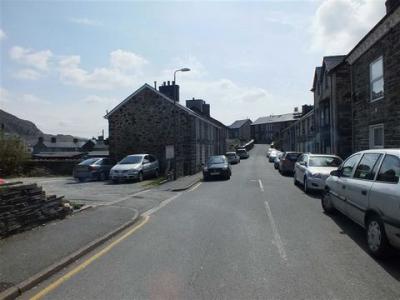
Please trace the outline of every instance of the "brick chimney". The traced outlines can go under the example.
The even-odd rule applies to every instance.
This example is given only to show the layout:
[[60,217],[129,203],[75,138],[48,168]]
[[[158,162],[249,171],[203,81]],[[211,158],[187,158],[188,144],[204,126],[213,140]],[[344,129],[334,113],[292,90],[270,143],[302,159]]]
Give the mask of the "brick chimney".
[[386,0],[385,4],[386,8],[386,13],[389,14],[390,14],[396,10],[400,5],[400,0]]
[[178,103],[179,101],[179,85],[176,85],[174,81],[172,81],[172,85],[169,80],[167,85],[164,81],[162,86],[161,84],[159,87],[159,92],[160,92],[166,96],[173,100],[175,99]]

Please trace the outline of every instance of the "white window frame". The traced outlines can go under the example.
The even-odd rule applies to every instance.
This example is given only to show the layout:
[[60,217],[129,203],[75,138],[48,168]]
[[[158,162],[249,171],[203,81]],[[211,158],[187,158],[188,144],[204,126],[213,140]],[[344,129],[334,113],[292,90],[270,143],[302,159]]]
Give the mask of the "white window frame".
[[[370,102],[373,102],[381,100],[384,98],[385,91],[384,88],[384,63],[383,56],[380,56],[372,62],[371,61],[369,68],[370,76],[370,87],[369,85],[370,93]],[[383,96],[379,97],[380,98],[373,99],[372,96],[373,83],[382,79],[383,81]],[[380,60],[382,60],[382,76],[372,79],[372,65],[379,61]]]
[[[383,149],[384,147],[384,124],[382,123],[378,124],[372,125],[369,126],[369,148],[372,149]],[[375,129],[377,129],[378,128],[382,128],[382,145],[374,145],[375,136],[374,135]]]

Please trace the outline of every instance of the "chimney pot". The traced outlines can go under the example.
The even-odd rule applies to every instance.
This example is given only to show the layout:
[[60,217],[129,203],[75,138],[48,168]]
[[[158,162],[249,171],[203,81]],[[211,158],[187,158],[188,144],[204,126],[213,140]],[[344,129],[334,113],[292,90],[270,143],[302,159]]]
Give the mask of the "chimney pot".
[[170,86],[170,81],[167,81],[167,85]]

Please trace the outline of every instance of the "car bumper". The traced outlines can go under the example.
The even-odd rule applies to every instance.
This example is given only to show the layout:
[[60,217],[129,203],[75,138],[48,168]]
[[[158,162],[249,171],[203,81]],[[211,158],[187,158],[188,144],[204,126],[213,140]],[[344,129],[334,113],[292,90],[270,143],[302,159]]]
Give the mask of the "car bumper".
[[222,170],[203,171],[203,176],[206,177],[214,177],[231,175],[231,172],[228,170],[224,170],[220,169]]
[[308,183],[308,187],[311,189],[316,190],[324,190],[325,188],[325,179],[319,178],[308,177],[307,179]]
[[139,177],[139,173],[135,173],[137,174],[111,174],[110,177],[111,180],[128,180],[137,179]]

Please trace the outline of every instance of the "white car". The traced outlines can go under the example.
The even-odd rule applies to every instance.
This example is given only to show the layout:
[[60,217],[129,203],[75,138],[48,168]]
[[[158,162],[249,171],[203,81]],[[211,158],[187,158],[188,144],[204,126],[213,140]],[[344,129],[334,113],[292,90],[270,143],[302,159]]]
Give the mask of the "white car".
[[142,181],[145,177],[152,176],[159,177],[159,163],[157,159],[153,155],[147,154],[137,154],[135,155],[128,155],[112,168],[111,168],[109,176],[113,182],[132,180]]
[[366,229],[366,237],[368,248],[372,255],[379,257],[385,256],[390,248],[390,245],[400,249],[400,185],[399,181],[400,175],[400,149],[377,149],[362,151],[354,154],[345,160],[338,170],[331,172],[331,176],[326,181],[326,191],[321,200],[322,206],[325,212],[329,214],[338,210]]
[[325,190],[325,181],[329,176],[332,171],[336,170],[341,165],[342,161],[340,157],[333,155],[317,154],[305,153],[300,156],[295,164],[294,171],[294,184],[296,185],[299,183],[303,185],[304,190],[306,193],[311,190]]

